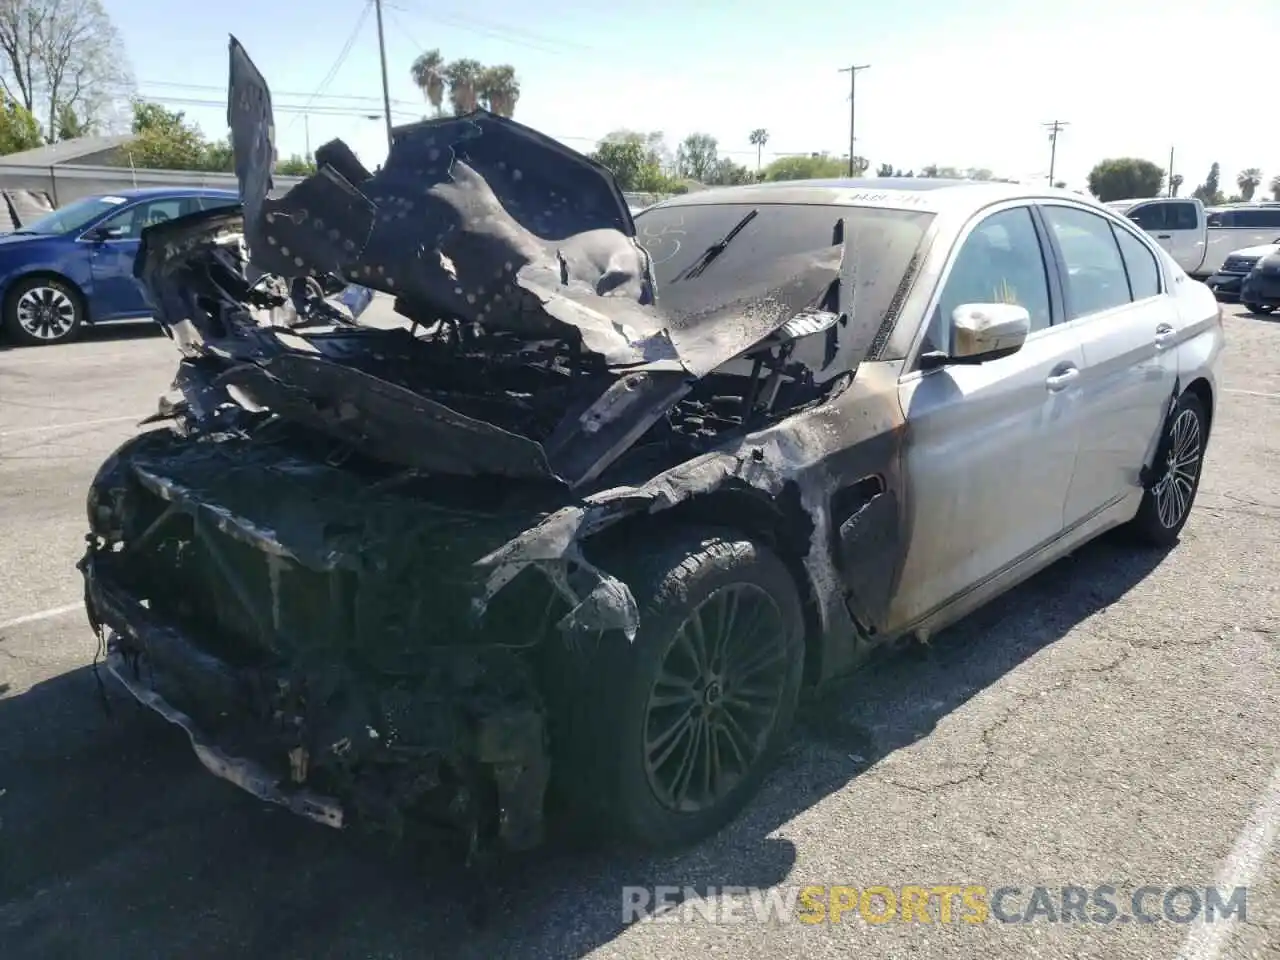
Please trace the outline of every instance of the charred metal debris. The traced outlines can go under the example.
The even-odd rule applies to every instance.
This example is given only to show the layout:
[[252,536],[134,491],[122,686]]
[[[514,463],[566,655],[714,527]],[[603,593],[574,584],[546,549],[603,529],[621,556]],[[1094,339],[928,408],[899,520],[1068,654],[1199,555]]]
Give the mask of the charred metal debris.
[[[778,263],[749,287],[663,297],[618,186],[602,167],[531,129],[484,112],[400,128],[384,167],[369,173],[340,140],[317,151],[318,173],[272,198],[272,110],[264,80],[233,38],[229,117],[243,207],[198,213],[146,230],[135,270],[182,355],[173,390],[153,420],[171,428],[140,434],[105,463],[89,494],[90,545],[82,563],[91,618],[109,638],[109,666],[172,705],[206,766],[256,794],[335,826],[356,820],[400,832],[419,822],[443,824],[482,846],[528,847],[538,842],[551,758],[539,649],[549,642],[575,647],[637,632],[640,614],[628,586],[591,560],[590,538],[628,516],[658,512],[726,488],[803,501],[815,543],[830,532],[819,496],[796,496],[795,478],[818,444],[776,424],[849,384],[853,374],[827,378],[792,355],[799,339],[822,337],[825,360],[868,348],[878,329],[854,325],[841,299],[844,240],[837,221],[830,247]],[[379,324],[353,319],[331,296],[350,282],[394,296],[394,313]],[[834,584],[825,549],[805,558],[814,583]],[[268,758],[238,766],[231,756]]]

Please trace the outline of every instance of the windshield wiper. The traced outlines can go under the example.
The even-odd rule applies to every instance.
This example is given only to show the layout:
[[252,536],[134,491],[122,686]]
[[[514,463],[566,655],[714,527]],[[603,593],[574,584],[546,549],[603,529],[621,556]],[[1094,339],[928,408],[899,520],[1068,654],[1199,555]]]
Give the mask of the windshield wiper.
[[749,222],[758,215],[758,209],[754,209],[749,212],[723,237],[715,243],[708,247],[696,261],[669,282],[674,283],[684,279],[697,277],[706,269],[708,265],[722,253],[727,246]]

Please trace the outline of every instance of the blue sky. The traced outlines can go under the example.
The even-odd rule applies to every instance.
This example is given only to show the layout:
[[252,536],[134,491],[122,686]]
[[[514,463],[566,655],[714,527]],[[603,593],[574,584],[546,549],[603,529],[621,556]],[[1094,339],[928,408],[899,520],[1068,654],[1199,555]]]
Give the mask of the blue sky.
[[[979,166],[1016,179],[1047,175],[1050,153],[1044,121],[1070,120],[1059,141],[1057,176],[1079,188],[1093,163],[1107,156],[1141,156],[1164,165],[1175,147],[1175,168],[1193,186],[1216,159],[1228,184],[1242,167],[1260,166],[1268,178],[1280,173],[1280,128],[1274,121],[1274,95],[1280,76],[1274,53],[1280,40],[1280,1],[1234,0],[1229,9],[1186,0],[1021,0],[923,0],[872,4],[855,0],[714,0],[620,4],[569,0],[385,0],[389,80],[396,122],[416,119],[426,108],[407,71],[420,49],[438,46],[447,59],[463,57],[514,65],[523,86],[515,117],[584,151],[616,127],[664,131],[673,146],[691,131],[708,132],[733,159],[755,166],[747,134],[758,126],[770,130],[765,154],[848,150],[848,75],[836,71],[854,62],[872,66],[858,75],[857,150],[875,164]],[[280,153],[303,152],[308,127],[312,146],[342,136],[370,167],[386,156],[376,29],[372,12],[364,18],[347,55],[326,83],[366,4],[357,0],[105,0],[128,51],[141,93],[183,110],[211,137],[226,132],[223,109],[188,102],[225,98],[227,33],[239,36],[275,91]]]

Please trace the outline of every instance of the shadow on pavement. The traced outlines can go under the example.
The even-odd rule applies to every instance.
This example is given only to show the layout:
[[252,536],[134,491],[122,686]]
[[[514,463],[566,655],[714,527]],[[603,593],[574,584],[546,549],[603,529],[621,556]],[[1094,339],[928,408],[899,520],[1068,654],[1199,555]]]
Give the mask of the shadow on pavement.
[[[74,342],[81,343],[101,342],[106,343],[145,339],[153,339],[164,336],[162,328],[151,320],[146,319],[135,321],[120,321],[85,327]],[[53,344],[35,347],[16,344],[0,331],[0,352],[13,350],[41,352],[57,349],[62,344]]]
[[795,846],[772,832],[852,781],[875,761],[927,735],[938,721],[1142,580],[1161,562],[1161,552],[1137,551],[1104,537],[922,647],[881,659],[808,708],[784,764],[736,824],[693,850],[666,858],[578,848],[564,841],[503,866],[480,893],[489,909],[484,927],[469,925],[457,869],[395,853],[357,834],[338,834],[260,804],[208,775],[192,756],[181,733],[129,700],[105,677],[108,716],[90,668],[82,668],[0,701],[0,888],[0,956],[16,958],[270,957],[579,957],[621,935],[623,885],[770,886],[786,879],[797,860]]

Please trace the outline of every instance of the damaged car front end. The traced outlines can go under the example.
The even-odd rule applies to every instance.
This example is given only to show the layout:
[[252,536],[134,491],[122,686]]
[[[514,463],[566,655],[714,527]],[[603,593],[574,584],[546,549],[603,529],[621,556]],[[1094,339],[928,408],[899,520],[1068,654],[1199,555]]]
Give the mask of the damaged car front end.
[[[531,130],[486,112],[401,127],[383,168],[370,174],[339,140],[317,151],[318,171],[278,199],[270,198],[273,151],[270,95],[260,74],[233,39],[228,112],[243,208],[199,213],[147,230],[135,268],[182,360],[154,428],[130,440],[101,467],[88,496],[89,546],[82,563],[90,619],[107,644],[107,666],[138,699],[186,730],[204,766],[257,796],[336,828],[357,822],[399,834],[443,828],[472,849],[537,845],[554,766],[610,767],[611,747],[592,738],[630,734],[614,675],[637,669],[615,658],[656,643],[655,665],[693,620],[669,613],[671,565],[646,589],[633,554],[661,554],[628,539],[655,514],[714,533],[733,510],[764,518],[769,546],[720,549],[761,592],[785,575],[784,600],[765,595],[758,622],[776,615],[778,695],[755,728],[729,715],[734,688],[728,643],[696,685],[705,750],[721,740],[742,760],[738,770],[706,767],[702,814],[685,769],[654,800],[693,825],[673,832],[639,809],[633,832],[648,840],[687,839],[710,831],[744,800],[786,725],[805,663],[806,637],[872,632],[892,586],[893,564],[857,574],[838,546],[899,535],[890,483],[902,416],[879,387],[856,378],[858,363],[880,344],[928,217],[903,234],[901,268],[879,279],[884,304],[853,316],[856,260],[842,219],[724,284],[693,284],[756,215],[746,210],[662,288],[621,193],[604,168]],[[346,283],[394,297],[394,313],[369,306],[358,320],[326,298]],[[738,606],[737,594],[707,573],[706,603]],[[628,776],[613,768],[594,802],[607,804]],[[648,636],[672,616],[671,639]],[[657,760],[644,767],[654,785],[664,776]]]

